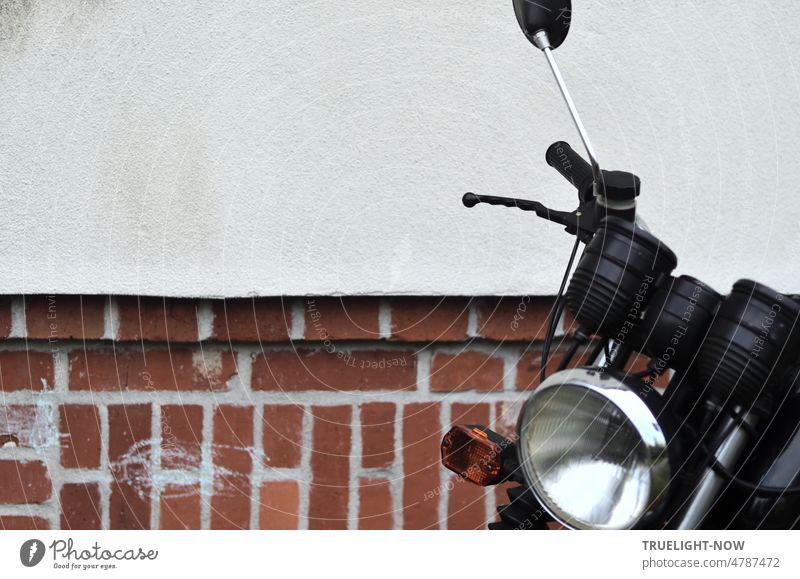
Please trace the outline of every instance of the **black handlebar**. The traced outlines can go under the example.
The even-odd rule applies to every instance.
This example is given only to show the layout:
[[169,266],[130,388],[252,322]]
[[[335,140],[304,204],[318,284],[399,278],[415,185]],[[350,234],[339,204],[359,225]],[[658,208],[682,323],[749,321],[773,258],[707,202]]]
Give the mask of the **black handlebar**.
[[632,222],[635,218],[635,200],[639,193],[640,179],[631,173],[620,171],[602,171],[602,195],[595,196],[594,177],[591,165],[587,162],[564,141],[557,141],[546,150],[546,162],[575,186],[579,195],[579,207],[574,211],[569,212],[552,210],[538,202],[523,199],[466,193],[462,199],[464,206],[471,208],[481,203],[511,207],[534,212],[540,217],[565,226],[568,232],[577,236],[581,241],[588,241],[596,230],[601,219],[609,214]]
[[469,192],[463,195],[462,200],[463,205],[470,208],[480,203],[510,207],[515,207],[522,210],[541,213],[549,210],[539,202],[514,198],[484,195],[479,195]]
[[548,164],[555,169],[578,190],[581,201],[587,201],[592,198],[593,188],[593,174],[591,165],[586,161],[564,141],[559,141],[554,143],[547,149],[545,157]]

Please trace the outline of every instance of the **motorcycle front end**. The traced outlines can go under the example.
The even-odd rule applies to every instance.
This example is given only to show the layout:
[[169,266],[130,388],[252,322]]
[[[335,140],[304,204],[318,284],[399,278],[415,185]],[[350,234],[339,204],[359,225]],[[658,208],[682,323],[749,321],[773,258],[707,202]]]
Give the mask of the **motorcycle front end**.
[[[515,14],[524,34],[546,57],[589,159],[584,161],[566,142],[555,142],[547,151],[545,160],[578,190],[578,209],[558,212],[533,201],[467,193],[462,202],[469,208],[482,203],[523,209],[562,226],[576,239],[550,318],[542,355],[540,383],[524,403],[512,441],[481,425],[454,426],[444,437],[441,448],[442,465],[480,487],[514,482],[507,491],[509,503],[498,507],[499,520],[489,525],[491,529],[545,529],[557,525],[572,529],[798,528],[800,519],[800,303],[792,297],[751,280],[740,279],[725,296],[689,275],[672,276],[678,262],[676,255],[644,227],[635,210],[641,180],[630,172],[602,170],[552,52],[565,40],[572,17],[570,0],[555,0],[536,3],[513,0]],[[575,319],[569,337],[573,345],[555,373],[545,376],[555,326],[566,307]],[[578,348],[595,345],[589,366],[569,367]],[[634,374],[625,370],[633,354],[649,360],[646,370]],[[666,388],[654,387],[658,377],[669,378]],[[573,262],[580,244],[585,245],[573,272]]]

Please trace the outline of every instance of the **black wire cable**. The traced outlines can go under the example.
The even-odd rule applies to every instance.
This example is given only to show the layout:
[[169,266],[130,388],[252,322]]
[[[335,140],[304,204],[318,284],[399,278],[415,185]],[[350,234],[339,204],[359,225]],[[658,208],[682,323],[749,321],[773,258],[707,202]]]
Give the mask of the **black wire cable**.
[[[800,486],[776,487],[752,483],[741,478],[718,461],[715,455],[708,449],[704,447],[704,450],[708,453],[711,460],[711,467],[713,471],[723,477],[728,482],[744,488],[750,491],[756,496],[767,497],[800,495]],[[753,439],[757,434],[751,426],[744,419],[741,413],[729,409],[728,412],[734,420],[734,421],[723,439],[726,438],[734,426],[738,425],[746,429]]]
[[553,307],[550,313],[550,318],[548,321],[548,328],[541,354],[541,362],[539,375],[540,383],[544,381],[546,377],[546,367],[549,360],[550,352],[551,347],[555,332],[557,320],[562,316],[564,306],[562,297],[559,292]]
[[736,474],[732,472],[714,458],[711,467],[713,471],[721,476],[729,482],[742,487],[751,491],[753,495],[763,497],[787,496],[800,495],[800,486],[778,487],[766,486],[752,483],[739,478]]
[[557,323],[560,318],[564,308],[564,300],[563,295],[577,252],[581,240],[576,236],[569,260],[565,270],[557,296],[553,308],[551,309],[547,332],[541,355],[541,364],[539,376],[541,384],[546,379],[546,368],[549,360],[550,350],[555,332]]
[[557,371],[561,371],[567,368],[567,367],[572,360],[581,344],[581,342],[574,340],[567,351],[564,355],[559,364]]

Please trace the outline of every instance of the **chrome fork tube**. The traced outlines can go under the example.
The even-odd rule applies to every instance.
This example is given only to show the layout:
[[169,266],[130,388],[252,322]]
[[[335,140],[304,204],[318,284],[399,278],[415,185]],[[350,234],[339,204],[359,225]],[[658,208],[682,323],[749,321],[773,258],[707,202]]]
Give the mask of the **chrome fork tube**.
[[[725,479],[709,467],[705,470],[690,499],[689,503],[680,519],[676,528],[682,530],[697,529],[708,514],[726,483]],[[738,463],[750,439],[747,427],[753,425],[753,418],[751,414],[747,414],[742,417],[740,422],[734,425],[736,418],[728,417],[721,426],[720,432],[730,431],[718,448],[714,455],[717,461],[727,469],[734,469]]]

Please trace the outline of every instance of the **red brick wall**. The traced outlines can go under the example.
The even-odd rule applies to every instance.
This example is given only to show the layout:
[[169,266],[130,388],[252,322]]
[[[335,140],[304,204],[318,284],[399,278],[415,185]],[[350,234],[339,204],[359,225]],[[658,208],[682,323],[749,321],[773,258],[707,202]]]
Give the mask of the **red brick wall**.
[[486,423],[505,433],[511,432],[527,390],[535,384],[539,346],[551,300],[547,298],[322,298],[199,300],[123,297],[32,296],[0,299],[0,437],[0,528],[326,528],[480,528],[495,517],[496,495],[458,480],[438,464],[441,435],[453,423]]

